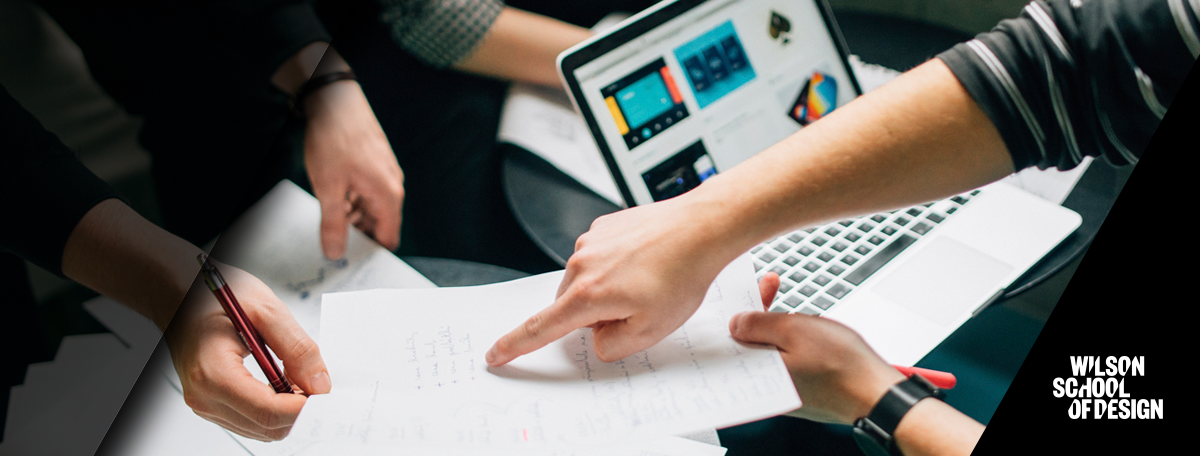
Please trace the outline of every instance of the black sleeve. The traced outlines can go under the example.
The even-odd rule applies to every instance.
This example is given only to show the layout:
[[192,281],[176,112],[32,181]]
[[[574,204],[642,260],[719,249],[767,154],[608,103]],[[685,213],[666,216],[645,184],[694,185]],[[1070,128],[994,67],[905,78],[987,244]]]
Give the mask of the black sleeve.
[[212,94],[228,93],[231,88],[268,86],[271,77],[281,64],[305,46],[317,41],[330,42],[332,38],[317,13],[312,0],[216,0],[201,2],[134,0],[95,1],[91,0],[36,0],[84,52],[93,77],[129,112],[142,115],[160,108],[169,113],[188,103],[201,103],[213,99]]
[[245,9],[234,15],[242,20],[231,20],[229,30],[231,36],[223,37],[234,47],[244,43],[246,64],[254,74],[264,74],[269,78],[284,61],[306,46],[314,42],[331,42],[332,38],[315,11],[311,0],[257,1],[233,0],[219,3],[228,3],[231,10]]
[[0,213],[3,221],[0,225],[0,250],[10,251],[62,277],[61,264],[65,244],[73,229],[87,212],[98,203],[111,198],[120,198],[119,194],[81,164],[69,149],[27,112],[0,85]]
[[1135,164],[1200,53],[1198,11],[1200,0],[1164,0],[1142,1],[1116,0],[1038,0],[1026,6],[1019,18],[1002,21],[996,28],[939,55],[998,128],[1012,156],[1016,170],[1029,167],[1070,169],[1086,156],[1103,156],[1114,164]]

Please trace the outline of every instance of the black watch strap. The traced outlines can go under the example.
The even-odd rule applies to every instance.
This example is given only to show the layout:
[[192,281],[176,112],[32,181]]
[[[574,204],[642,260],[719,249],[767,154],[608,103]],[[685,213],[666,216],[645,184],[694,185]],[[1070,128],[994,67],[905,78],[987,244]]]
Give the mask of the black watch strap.
[[892,438],[895,430],[901,420],[919,401],[929,397],[941,399],[945,396],[941,390],[919,375],[914,373],[907,379],[893,386],[889,389],[866,417],[859,418],[854,424],[854,436],[860,447],[869,455],[901,455]]
[[307,83],[303,85],[292,101],[297,113],[303,112],[303,102],[306,97],[325,86],[344,80],[357,80],[355,73],[350,69],[345,71],[336,71],[312,77]]

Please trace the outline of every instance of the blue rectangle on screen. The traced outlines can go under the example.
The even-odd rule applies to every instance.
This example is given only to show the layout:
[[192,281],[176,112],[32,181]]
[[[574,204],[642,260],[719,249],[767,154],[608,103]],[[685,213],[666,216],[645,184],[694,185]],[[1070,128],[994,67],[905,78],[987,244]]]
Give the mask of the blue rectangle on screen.
[[650,74],[620,90],[616,94],[617,101],[630,127],[636,128],[657,117],[672,108],[675,104],[660,74],[656,72]]
[[702,109],[754,79],[756,75],[746,55],[731,20],[722,24],[674,50],[674,55],[685,69],[698,106]]

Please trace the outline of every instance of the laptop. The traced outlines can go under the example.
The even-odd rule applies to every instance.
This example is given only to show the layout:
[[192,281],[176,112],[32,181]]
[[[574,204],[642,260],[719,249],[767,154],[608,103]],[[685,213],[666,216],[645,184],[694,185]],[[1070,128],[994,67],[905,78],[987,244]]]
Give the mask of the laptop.
[[[558,59],[559,72],[575,105],[585,119],[627,206],[647,204],[684,193],[828,114],[861,94],[841,36],[825,0],[666,0],[613,28],[562,53]],[[763,243],[752,250],[759,276],[773,270],[781,276],[781,287],[769,311],[818,315],[842,322],[859,332],[889,363],[914,365],[963,323],[994,300],[1081,224],[1080,215],[1004,183],[997,183],[944,200],[800,230]]]

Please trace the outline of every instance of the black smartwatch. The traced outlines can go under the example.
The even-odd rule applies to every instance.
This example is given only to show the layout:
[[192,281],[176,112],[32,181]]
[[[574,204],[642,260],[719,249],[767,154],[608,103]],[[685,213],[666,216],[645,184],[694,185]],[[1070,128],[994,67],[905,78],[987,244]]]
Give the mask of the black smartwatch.
[[941,400],[945,394],[926,379],[917,374],[912,374],[909,378],[891,387],[874,407],[869,414],[856,420],[853,425],[853,436],[860,448],[869,456],[902,456],[895,443],[893,435],[898,424],[913,406],[923,399],[931,397]]

